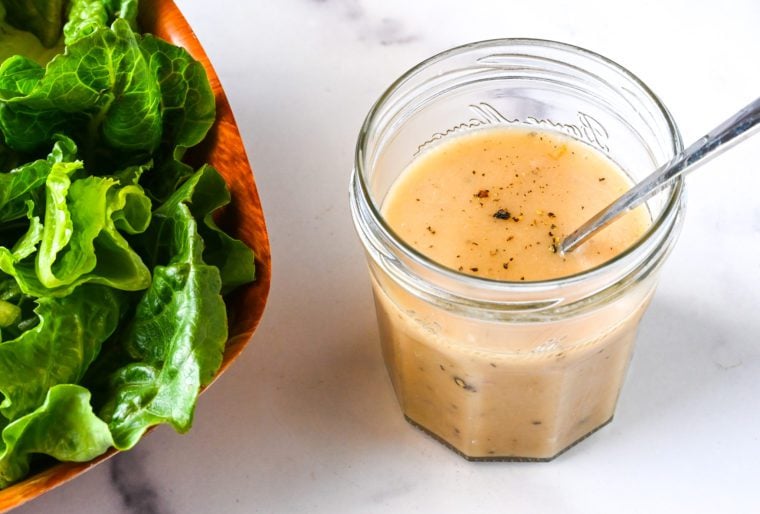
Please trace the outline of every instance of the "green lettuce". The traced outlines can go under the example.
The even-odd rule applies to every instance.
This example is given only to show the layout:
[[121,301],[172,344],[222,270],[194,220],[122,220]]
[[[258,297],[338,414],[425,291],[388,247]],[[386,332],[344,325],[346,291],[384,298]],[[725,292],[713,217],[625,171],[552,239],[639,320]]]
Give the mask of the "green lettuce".
[[61,298],[47,297],[37,299],[37,307],[35,311],[39,321],[35,327],[22,333],[18,338],[0,343],[0,391],[5,399],[0,404],[0,413],[8,419],[13,419],[30,411],[39,406],[50,387],[58,384],[79,382],[87,369],[99,352],[102,344],[116,330],[124,304],[124,297],[116,290],[101,286],[82,286],[69,295]]
[[[63,40],[55,35],[55,26],[60,32],[60,26],[53,20],[52,22],[40,20],[40,26],[36,28],[41,31],[44,42],[31,31],[35,28],[28,26],[24,26],[24,20],[36,11],[35,2],[0,0],[0,62],[14,55],[23,55],[42,64],[46,63],[63,50]],[[43,9],[51,7],[54,12],[57,5],[61,5],[57,0],[49,1],[43,0],[44,4]],[[38,20],[35,16],[28,21]],[[11,21],[18,25],[14,26]],[[10,9],[10,13],[6,12]]]
[[[45,208],[42,219],[35,215],[34,204],[27,204],[28,229],[23,238],[12,248],[0,247],[0,270],[16,278],[23,292],[35,296],[55,295],[62,296],[69,294],[79,285],[85,283],[105,284],[118,289],[131,291],[145,289],[150,282],[150,272],[124,236],[146,230],[151,217],[151,202],[139,185],[131,184],[124,185],[116,178],[91,176],[76,178],[83,168],[82,161],[49,163],[50,159],[20,171],[32,177],[22,183],[34,186],[40,178],[44,178]],[[22,195],[16,198],[16,204],[26,197]]]
[[137,0],[71,0],[68,11],[68,20],[63,29],[66,45],[70,45],[74,42],[93,33],[97,30],[106,27],[117,18],[125,19],[133,31],[137,31],[137,24],[138,4]]
[[[18,151],[31,152],[49,145],[57,132],[66,131],[83,149],[85,163],[100,169],[114,170],[117,164],[145,162],[153,153],[163,163],[181,159],[186,148],[199,144],[215,120],[214,98],[203,67],[184,50],[148,35],[143,37],[133,33],[126,19],[118,18],[111,28],[97,28],[87,37],[81,37],[68,46],[66,55],[59,56],[45,68],[22,56],[11,57],[0,66],[0,127],[4,132],[7,146]],[[167,166],[171,172],[173,164]]]
[[[107,386],[109,399],[100,412],[101,417],[108,422],[117,448],[128,449],[136,443],[147,428],[159,423],[169,423],[182,433],[190,427],[198,389],[210,382],[220,365],[227,336],[226,310],[221,295],[223,281],[219,268],[204,262],[205,246],[199,227],[205,225],[210,232],[217,233],[215,226],[209,226],[210,213],[230,199],[220,175],[213,168],[205,166],[184,183],[168,200],[155,211],[151,225],[136,244],[145,249],[144,254],[155,266],[151,285],[138,304],[133,319],[120,342],[128,363],[113,373]],[[245,283],[253,280],[250,249],[239,243],[242,248],[237,248],[225,258],[249,271]],[[232,274],[235,281],[242,278],[237,274]]]
[[[157,148],[161,138],[160,86],[153,77],[138,45],[138,37],[124,20],[118,18],[111,29],[100,29],[67,47],[67,52],[49,63],[42,77],[31,87],[0,98],[0,128],[4,131],[6,144],[18,151],[34,151],[49,144],[55,134],[61,132],[69,133],[96,167],[98,154],[108,148],[120,155],[131,154],[143,160]],[[0,68],[0,76],[4,76],[9,68],[26,70],[26,74],[30,75],[36,64],[22,57],[11,57]]]
[[65,0],[2,0],[2,8],[5,12],[5,17],[10,24],[19,29],[25,30],[34,34],[44,46],[49,48],[55,46],[59,39],[63,24],[63,19]]
[[165,213],[177,208],[180,203],[186,204],[197,223],[197,231],[204,242],[202,258],[207,263],[219,268],[223,295],[241,285],[253,281],[255,273],[254,260],[251,250],[242,242],[229,236],[217,226],[213,218],[213,213],[229,203],[231,199],[224,180],[212,166],[204,166],[194,173],[156,213],[157,217],[143,237],[135,241],[149,266],[164,264],[176,253],[177,244],[161,235],[169,232],[176,222],[173,217],[167,217]]
[[[62,3],[33,0],[0,0],[0,430],[0,488],[27,474],[31,456],[40,452],[61,460],[88,460],[112,447],[130,449],[151,426],[166,422],[182,433],[190,428],[199,391],[219,370],[227,337],[225,294],[255,278],[254,257],[249,248],[217,227],[213,214],[231,201],[223,178],[209,165],[196,170],[183,162],[185,151],[201,142],[215,121],[215,98],[202,65],[183,50],[154,37],[137,33],[137,0],[72,0]],[[44,45],[64,41],[67,49],[48,61],[35,54]],[[3,53],[11,42],[21,45],[11,53]]]
[[63,52],[63,44],[69,45],[81,38],[92,34],[95,30],[106,27],[117,19],[125,19],[133,31],[137,31],[138,0],[0,0],[0,61],[14,55],[24,55],[44,65],[56,55]]
[[113,445],[111,434],[106,424],[94,414],[90,404],[90,393],[83,387],[71,384],[62,384],[50,388],[42,404],[35,410],[13,421],[3,428],[0,458],[0,489],[24,477],[28,473],[31,454],[45,454],[63,461],[86,462],[100,455]]

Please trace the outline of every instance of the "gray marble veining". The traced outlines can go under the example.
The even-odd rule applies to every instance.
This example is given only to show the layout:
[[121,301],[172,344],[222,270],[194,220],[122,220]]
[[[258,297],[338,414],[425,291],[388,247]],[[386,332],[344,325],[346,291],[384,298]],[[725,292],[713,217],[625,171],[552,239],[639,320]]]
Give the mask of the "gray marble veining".
[[167,508],[148,476],[143,457],[138,450],[117,455],[108,462],[110,482],[119,497],[124,508],[123,514],[169,514],[173,512]]
[[362,1],[358,0],[308,0],[313,3],[319,4],[326,9],[330,9],[336,17],[355,26],[358,41],[385,46],[400,45],[414,42],[420,39],[418,35],[408,30],[404,21],[398,18],[385,16],[379,17],[374,16],[365,7]]

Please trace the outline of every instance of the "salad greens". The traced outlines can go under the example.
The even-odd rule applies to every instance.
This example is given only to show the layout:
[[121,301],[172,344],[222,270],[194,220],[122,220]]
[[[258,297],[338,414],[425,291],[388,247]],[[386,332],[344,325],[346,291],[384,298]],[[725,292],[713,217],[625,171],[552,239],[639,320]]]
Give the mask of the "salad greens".
[[[63,38],[50,47],[43,45],[39,38],[29,31],[19,29],[12,25],[9,20],[6,7],[4,2],[0,2],[0,62],[11,56],[21,53],[34,60],[43,64],[53,58],[54,56],[63,51]],[[12,12],[19,12],[16,8]]]
[[87,461],[113,447],[131,449],[150,426],[166,422],[182,433],[190,428],[199,388],[210,382],[221,364],[228,331],[223,295],[255,278],[252,250],[218,228],[211,215],[231,200],[222,177],[209,165],[196,170],[181,161],[186,150],[202,141],[215,119],[214,97],[204,69],[185,50],[137,30],[137,0],[0,0],[0,431],[0,488],[23,478],[39,453],[61,460]]

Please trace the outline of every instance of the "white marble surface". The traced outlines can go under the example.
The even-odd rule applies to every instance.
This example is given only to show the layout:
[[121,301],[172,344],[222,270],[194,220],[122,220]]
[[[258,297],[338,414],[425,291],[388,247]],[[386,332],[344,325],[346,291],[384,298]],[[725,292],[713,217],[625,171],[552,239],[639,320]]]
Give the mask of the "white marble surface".
[[228,92],[250,154],[266,213],[273,247],[274,281],[264,322],[241,359],[200,399],[193,431],[182,437],[162,427],[130,453],[120,455],[72,482],[20,508],[17,513],[144,514],[367,512],[486,512],[589,513],[760,512],[760,234],[760,135],[708,165],[690,179],[689,210],[681,239],[663,271],[661,285],[641,330],[639,343],[614,422],[551,464],[468,463],[403,422],[382,364],[366,269],[347,209],[347,186],[357,130],[371,103],[395,77],[420,60],[449,47],[474,40],[515,36],[551,38],[591,48],[616,60],[645,79],[670,108],[689,141],[760,93],[760,4],[755,0],[524,1],[484,0],[278,0],[183,0],[178,1],[211,57]]

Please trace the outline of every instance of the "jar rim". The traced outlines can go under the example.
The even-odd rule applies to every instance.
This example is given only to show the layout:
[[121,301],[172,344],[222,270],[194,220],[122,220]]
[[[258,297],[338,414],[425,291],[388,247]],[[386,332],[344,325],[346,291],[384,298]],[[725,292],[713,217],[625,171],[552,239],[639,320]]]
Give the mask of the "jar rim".
[[403,84],[430,67],[448,58],[464,54],[471,51],[490,48],[523,46],[555,50],[580,56],[603,65],[627,79],[640,88],[645,98],[652,102],[655,110],[666,124],[673,154],[678,154],[683,148],[682,137],[673,117],[658,96],[637,76],[613,60],[590,50],[574,45],[552,40],[532,38],[499,38],[467,43],[441,52],[422,61],[406,71],[384,91],[370,109],[360,129],[354,156],[355,162],[354,173],[358,183],[358,188],[372,216],[385,237],[392,241],[404,254],[425,267],[452,279],[463,281],[472,286],[494,290],[533,291],[550,290],[594,279],[637,251],[663,229],[664,223],[675,224],[684,190],[684,180],[680,176],[669,188],[670,193],[665,204],[645,233],[626,249],[612,258],[594,267],[570,275],[549,279],[530,281],[510,281],[466,274],[443,265],[428,257],[401,239],[386,222],[372,196],[366,179],[364,158],[372,124]]

